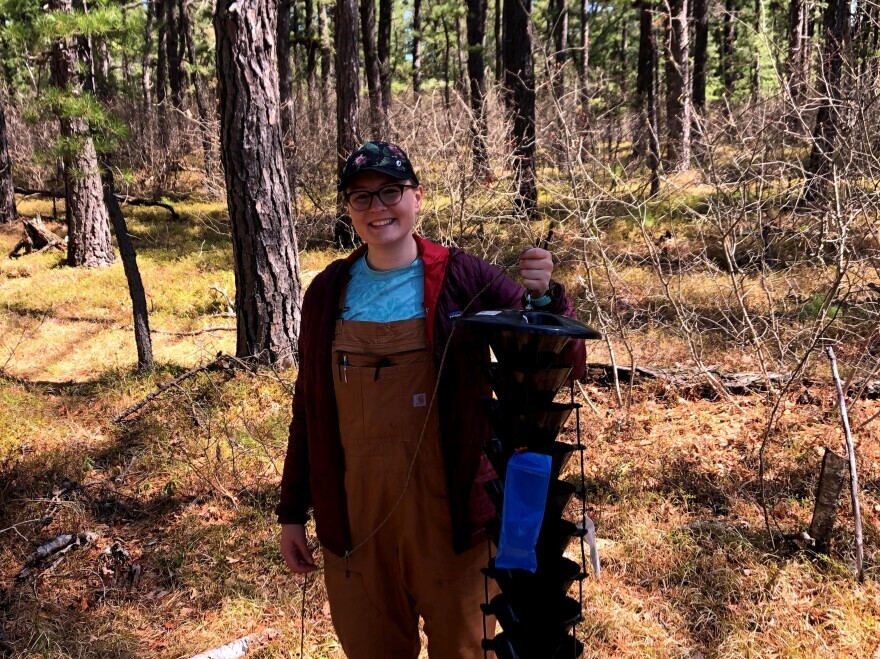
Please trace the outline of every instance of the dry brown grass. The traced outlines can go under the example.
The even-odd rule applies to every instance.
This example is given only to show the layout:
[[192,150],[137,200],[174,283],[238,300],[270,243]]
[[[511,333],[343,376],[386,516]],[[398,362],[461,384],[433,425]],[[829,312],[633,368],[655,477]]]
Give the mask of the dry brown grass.
[[[253,656],[297,657],[302,627],[306,658],[340,657],[319,577],[308,581],[305,621],[300,618],[301,579],[288,575],[278,554],[272,509],[285,445],[293,373],[204,373],[165,394],[124,427],[110,423],[113,415],[186,367],[233,348],[234,332],[184,337],[154,336],[159,369],[151,375],[137,375],[126,291],[120,264],[97,272],[60,267],[60,255],[47,254],[14,261],[0,258],[0,364],[6,363],[0,383],[0,528],[43,516],[53,491],[66,479],[87,485],[65,495],[51,524],[27,523],[3,533],[0,545],[0,624],[16,658],[184,657],[269,626],[282,632]],[[585,388],[598,413],[584,406],[588,508],[597,523],[603,578],[584,582],[584,622],[578,627],[589,657],[872,657],[880,644],[880,592],[877,587],[877,551],[880,544],[880,420],[857,432],[865,519],[867,578],[862,585],[854,580],[850,505],[844,500],[830,559],[816,561],[780,537],[807,527],[823,446],[842,447],[832,390],[814,386],[811,404],[798,404],[799,388],[786,395],[767,450],[767,492],[774,523],[773,539],[766,533],[759,503],[757,452],[770,414],[770,402],[758,395],[721,402],[694,398],[654,382],[635,387],[630,407],[617,408],[611,389],[594,382]],[[153,327],[179,332],[233,321],[208,317],[224,306],[210,286],[232,291],[231,265],[222,209],[182,205],[183,221],[170,224],[161,214],[137,210],[128,213],[151,303]],[[690,363],[685,339],[658,322],[633,323],[625,338],[638,363],[667,366]],[[43,540],[83,528],[99,532],[96,545],[73,553],[51,570],[44,563],[25,581],[15,581],[25,555]],[[724,279],[695,270],[679,280],[681,294],[696,306],[716,306]],[[658,295],[650,270],[636,263],[614,272],[635,308]],[[562,227],[558,252],[567,254],[561,277],[580,295],[577,233]],[[740,347],[718,336],[706,343],[716,365],[754,369]],[[101,553],[117,541],[144,570],[134,586]],[[321,249],[304,251],[302,268],[307,281],[338,253]],[[622,250],[641,250],[638,236],[622,227],[617,234]],[[497,234],[493,255],[510,251],[514,226]],[[854,427],[878,411],[878,401],[866,401],[855,410]],[[0,231],[0,252],[16,242],[16,231]],[[607,361],[607,347],[592,345],[590,360]],[[626,354],[622,336],[614,336],[617,355]],[[594,307],[580,299],[585,319]]]

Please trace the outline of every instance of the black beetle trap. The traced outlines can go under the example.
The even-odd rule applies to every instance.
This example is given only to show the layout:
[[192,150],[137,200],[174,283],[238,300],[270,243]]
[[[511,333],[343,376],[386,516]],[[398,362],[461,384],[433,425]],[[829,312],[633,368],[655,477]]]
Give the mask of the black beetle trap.
[[[498,551],[482,572],[497,582],[501,592],[481,606],[484,615],[494,615],[504,630],[491,640],[483,639],[484,654],[491,651],[500,659],[564,659],[581,657],[584,644],[573,635],[575,626],[582,618],[582,581],[585,577],[584,522],[578,525],[564,519],[563,511],[575,492],[576,486],[559,478],[560,472],[576,451],[581,455],[581,482],[583,486],[583,445],[581,441],[579,409],[573,394],[569,403],[553,402],[557,392],[569,377],[573,365],[560,363],[560,354],[569,339],[599,340],[601,334],[574,319],[543,312],[514,310],[482,312],[460,318],[458,323],[484,337],[498,361],[486,364],[487,374],[497,399],[483,399],[484,407],[494,433],[484,448],[499,478],[485,484],[498,514],[486,529]],[[573,410],[577,416],[577,444],[569,444],[555,439]],[[568,559],[563,554],[572,538],[581,540],[581,564]],[[566,596],[575,580],[579,585],[579,601]],[[585,502],[581,510],[586,521]]]

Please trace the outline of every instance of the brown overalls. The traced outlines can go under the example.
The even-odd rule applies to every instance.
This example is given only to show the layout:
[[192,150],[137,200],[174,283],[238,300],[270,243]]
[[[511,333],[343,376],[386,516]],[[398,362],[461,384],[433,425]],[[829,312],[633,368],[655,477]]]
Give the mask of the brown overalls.
[[[483,624],[479,604],[484,601],[484,580],[479,570],[487,561],[487,546],[478,546],[462,554],[454,554],[445,469],[441,451],[438,412],[435,405],[419,443],[435,384],[434,365],[428,345],[424,318],[385,323],[337,320],[332,354],[339,425],[345,460],[345,486],[353,550],[349,557],[338,557],[325,550],[325,578],[333,623],[348,659],[417,659],[420,649],[418,618],[423,617],[430,659],[477,659],[482,657]],[[494,617],[487,620],[488,636],[494,634]],[[489,581],[491,597],[495,583]]]

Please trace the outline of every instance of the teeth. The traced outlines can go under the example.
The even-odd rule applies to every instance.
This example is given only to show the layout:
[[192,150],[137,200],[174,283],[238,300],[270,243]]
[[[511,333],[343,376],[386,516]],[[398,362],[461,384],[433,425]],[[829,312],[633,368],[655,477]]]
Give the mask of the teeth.
[[387,220],[382,220],[374,222],[371,223],[371,226],[378,227],[384,226],[389,224],[393,222],[395,220],[391,219],[385,219]]

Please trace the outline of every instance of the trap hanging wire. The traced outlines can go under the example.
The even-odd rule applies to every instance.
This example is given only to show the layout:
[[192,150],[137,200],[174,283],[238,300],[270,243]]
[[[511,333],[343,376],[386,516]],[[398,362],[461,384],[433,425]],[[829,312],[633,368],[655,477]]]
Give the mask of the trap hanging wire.
[[[497,512],[496,518],[486,527],[490,540],[498,547],[508,541],[501,532],[511,520],[504,517],[504,505],[516,500],[508,496],[513,488],[511,457],[529,452],[549,462],[549,483],[539,505],[544,508],[536,543],[526,549],[535,560],[536,570],[508,568],[499,555],[490,558],[483,574],[497,582],[501,592],[489,601],[487,585],[483,615],[494,615],[504,630],[492,639],[487,639],[484,626],[483,653],[493,652],[499,659],[564,659],[581,657],[584,647],[572,632],[582,617],[582,583],[586,568],[584,538],[588,531],[583,485],[583,450],[579,416],[576,423],[577,445],[556,440],[572,411],[579,415],[579,405],[573,401],[566,403],[553,402],[558,390],[571,375],[572,365],[564,363],[564,348],[570,339],[595,340],[602,337],[597,331],[571,318],[529,309],[482,312],[459,318],[458,325],[483,336],[498,360],[483,365],[497,398],[482,400],[494,433],[485,445],[485,450],[499,478],[485,484]],[[581,455],[580,470],[582,522],[577,525],[563,518],[564,510],[578,487],[558,477],[576,451]],[[581,540],[581,564],[564,557],[564,553],[573,537]],[[568,590],[577,581],[579,585],[579,600],[568,597]]]

